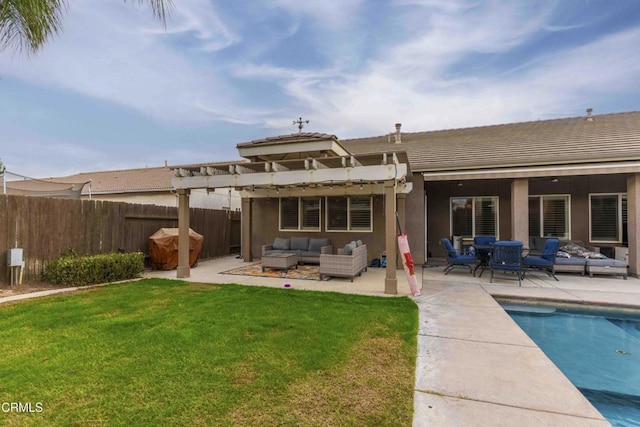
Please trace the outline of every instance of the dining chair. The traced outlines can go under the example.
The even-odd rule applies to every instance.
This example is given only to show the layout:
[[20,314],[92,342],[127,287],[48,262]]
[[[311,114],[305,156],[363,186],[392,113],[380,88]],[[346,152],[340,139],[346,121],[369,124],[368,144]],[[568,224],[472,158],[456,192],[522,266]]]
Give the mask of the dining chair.
[[491,271],[490,283],[493,283],[494,273],[499,272],[515,274],[518,281],[519,286],[521,286],[521,282],[524,277],[523,269],[522,256],[523,243],[520,241],[496,241],[492,246],[491,254],[489,263],[489,267]]
[[448,264],[443,272],[446,276],[452,269],[460,267],[465,268],[469,268],[470,272],[475,275],[473,269],[476,265],[476,256],[474,255],[458,254],[451,242],[448,238],[442,238],[441,240],[444,247],[447,253],[447,262]]

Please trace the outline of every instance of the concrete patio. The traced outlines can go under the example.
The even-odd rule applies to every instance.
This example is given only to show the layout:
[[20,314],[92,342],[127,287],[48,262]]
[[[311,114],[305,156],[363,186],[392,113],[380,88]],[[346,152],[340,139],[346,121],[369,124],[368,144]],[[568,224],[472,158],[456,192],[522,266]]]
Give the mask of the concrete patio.
[[[416,273],[422,281],[422,295],[414,299],[419,308],[418,352],[416,369],[414,426],[557,426],[605,426],[610,425],[504,311],[494,298],[525,300],[617,307],[640,312],[640,279],[608,276],[587,277],[576,274],[560,274],[557,282],[542,274],[528,274],[521,288],[515,281],[498,278],[490,285],[488,271],[480,279],[462,270],[455,270],[446,276],[442,273],[443,265],[417,269]],[[286,282],[293,289],[339,292],[386,297],[384,293],[384,269],[371,268],[353,281],[337,278],[327,281],[280,279],[219,274],[224,271],[244,265],[241,259],[229,257],[202,262],[191,271],[190,281],[216,283],[235,283],[254,286],[283,287]],[[398,296],[410,296],[409,288],[402,270],[398,270]],[[149,277],[175,278],[175,271],[147,273]]]

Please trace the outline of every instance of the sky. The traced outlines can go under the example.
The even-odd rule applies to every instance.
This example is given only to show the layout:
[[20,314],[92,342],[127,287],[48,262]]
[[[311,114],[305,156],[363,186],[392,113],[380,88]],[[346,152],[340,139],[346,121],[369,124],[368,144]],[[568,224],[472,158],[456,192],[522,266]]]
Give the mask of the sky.
[[0,51],[0,159],[11,173],[40,178],[96,171],[197,163],[238,160],[236,144],[261,138],[298,132],[294,119],[310,120],[303,131],[331,133],[342,139],[383,135],[395,131],[394,123],[402,123],[403,133],[580,116],[590,107],[598,114],[640,110],[640,2],[635,0],[472,0],[245,0],[176,0],[165,27],[153,17],[149,6],[122,0],[70,0],[61,31],[33,56],[13,50]]

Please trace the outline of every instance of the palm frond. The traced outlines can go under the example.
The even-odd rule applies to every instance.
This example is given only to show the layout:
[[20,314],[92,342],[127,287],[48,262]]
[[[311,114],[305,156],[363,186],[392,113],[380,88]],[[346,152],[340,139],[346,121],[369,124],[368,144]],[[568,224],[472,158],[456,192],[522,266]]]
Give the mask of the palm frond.
[[[155,18],[162,22],[162,23],[166,28],[166,18],[170,13],[174,6],[172,0],[137,0],[137,2],[140,6],[146,3],[149,3],[152,9],[153,14]],[[128,0],[124,0],[125,2]]]
[[[62,31],[62,18],[67,9],[67,0],[0,0],[0,50],[11,48],[33,54],[39,49],[54,35]],[[135,0],[140,6],[149,2],[155,19],[159,19],[166,28],[166,19],[173,8],[173,0]]]
[[61,20],[66,8],[66,0],[0,0],[0,49],[4,50],[8,47],[12,47],[20,51],[27,51],[32,54],[40,47],[53,35],[59,32],[62,27]]

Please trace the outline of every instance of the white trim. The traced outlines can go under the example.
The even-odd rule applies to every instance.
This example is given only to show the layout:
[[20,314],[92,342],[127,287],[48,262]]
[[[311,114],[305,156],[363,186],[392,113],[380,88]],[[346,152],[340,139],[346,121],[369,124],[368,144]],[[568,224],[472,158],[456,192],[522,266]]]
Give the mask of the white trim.
[[[241,197],[248,198],[267,198],[290,197],[325,196],[357,196],[384,195],[384,184],[367,183],[365,182],[360,190],[360,183],[350,183],[353,185],[341,185],[337,182],[332,189],[330,185],[326,185],[315,187],[308,187],[306,183],[300,183],[296,186],[286,187],[279,187],[277,193],[275,188],[251,188],[251,185],[245,189],[240,191]],[[397,194],[406,194],[412,191],[414,185],[410,182],[406,182],[397,184],[396,191]]]
[[[310,184],[322,185],[350,183],[356,185],[362,182],[368,183],[392,180],[403,180],[407,174],[407,165],[402,163],[393,163],[385,165],[363,166],[340,168],[332,168],[312,170],[287,170],[276,172],[258,172],[215,175],[173,176],[172,181],[173,186],[178,189],[233,187],[249,187],[253,186],[268,187],[280,187]],[[177,175],[182,175],[183,171],[177,171]],[[184,172],[188,175],[188,171]]]
[[320,152],[318,153],[329,152],[336,156],[348,156],[349,152],[345,150],[342,146],[332,139],[324,139],[322,140],[307,140],[300,142],[279,143],[275,141],[272,143],[263,143],[250,146],[238,146],[237,149],[240,156],[245,158],[277,156],[285,156],[289,154],[294,154]]

